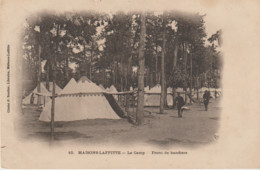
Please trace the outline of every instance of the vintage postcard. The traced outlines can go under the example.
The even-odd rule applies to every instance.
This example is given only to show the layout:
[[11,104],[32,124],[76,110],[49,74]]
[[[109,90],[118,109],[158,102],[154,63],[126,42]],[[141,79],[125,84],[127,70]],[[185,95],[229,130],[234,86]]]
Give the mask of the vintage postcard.
[[260,168],[260,71],[259,67],[260,59],[260,1],[254,0],[247,1],[201,0],[162,0],[146,0],[142,1],[132,0],[22,0],[0,0],[0,33],[1,55],[0,61],[1,85],[1,168],[46,169],[115,169],[133,169],[218,168]]

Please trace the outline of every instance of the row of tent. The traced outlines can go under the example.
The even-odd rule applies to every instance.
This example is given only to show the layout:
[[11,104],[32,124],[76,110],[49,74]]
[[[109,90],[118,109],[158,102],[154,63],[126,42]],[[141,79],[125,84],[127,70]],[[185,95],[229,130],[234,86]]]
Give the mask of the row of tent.
[[[160,104],[160,100],[161,88],[160,84],[157,84],[157,85],[150,89],[148,88],[150,87],[145,87],[144,92],[145,90],[144,101],[144,105],[147,106],[159,106]],[[206,90],[210,92],[211,92],[211,97],[214,98],[215,98],[215,92],[217,92],[216,94],[217,98],[220,94],[221,96],[221,90],[219,87],[218,89],[212,88],[203,87],[199,89],[198,92],[194,89],[192,89],[192,93],[191,97],[196,99],[197,98],[202,99],[203,97],[203,95]],[[173,104],[173,97],[172,95],[173,91],[171,87],[167,88],[167,104],[168,106],[172,106]],[[180,94],[184,99],[185,97],[185,92],[183,88],[176,88],[176,93],[180,93]],[[190,98],[188,96],[187,98],[187,103],[188,103],[192,102]],[[189,87],[186,91],[187,91],[188,94],[190,92]]]
[[[118,96],[115,96],[115,94],[119,94],[117,90],[113,85],[109,88],[105,89],[102,85],[97,85],[83,75],[77,83],[73,77],[62,90],[57,84],[55,88],[57,95],[55,99],[55,114],[54,121],[71,121],[89,119],[120,119],[120,115],[119,112],[122,112],[116,101]],[[45,106],[42,111],[39,120],[49,122],[47,121],[51,121],[51,108],[52,102],[50,97],[53,84],[50,82],[50,92],[46,88],[46,83],[42,82],[40,85],[40,95],[37,91],[36,87],[33,92],[23,99],[23,104],[37,103],[37,97],[41,97],[41,103]],[[157,85],[152,88],[147,87],[145,88],[144,105],[147,106],[159,106],[160,102],[160,95],[161,89],[160,85]],[[171,106],[173,102],[172,92],[171,88],[167,88],[167,101],[169,106]],[[180,92],[184,92],[180,87],[175,91]],[[202,92],[209,89],[208,88],[204,89],[203,88],[199,90]],[[36,97],[32,97],[33,94]]]
[[[49,96],[52,94],[53,84],[52,82],[49,82],[49,89],[51,90],[47,90],[46,86],[46,82],[41,82],[40,85],[40,94],[42,95],[37,95],[38,93],[37,87],[27,96],[23,99],[22,103],[26,105],[29,104],[37,104],[37,101],[38,97],[42,99],[40,99],[40,104],[45,105],[45,103],[47,103],[51,100]],[[60,93],[62,90],[56,83],[55,88],[56,93]]]
[[[56,86],[57,92],[57,96],[55,99],[55,112],[54,121],[71,121],[89,119],[121,119],[116,112],[111,106],[108,100],[105,96],[106,91],[103,87],[98,86],[87,78],[88,77],[83,76],[77,83],[73,77],[62,90],[59,86]],[[23,99],[23,104],[32,104],[32,97],[33,99],[33,104],[37,104],[37,98],[40,97],[41,99],[41,104],[45,105],[41,113],[39,120],[48,122],[51,121],[51,108],[52,104],[50,96],[52,92],[47,90],[44,81],[40,85],[40,93],[37,92],[37,86],[33,91],[33,92]],[[50,83],[51,90],[53,83]],[[114,90],[110,92],[115,92]]]

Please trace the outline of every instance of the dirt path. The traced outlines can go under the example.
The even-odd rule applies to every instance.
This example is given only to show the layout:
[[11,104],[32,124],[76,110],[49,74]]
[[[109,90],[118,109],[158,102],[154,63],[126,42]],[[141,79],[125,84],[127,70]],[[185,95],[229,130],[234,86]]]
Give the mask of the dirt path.
[[[146,112],[145,111],[144,125],[138,126],[131,124],[125,119],[117,120],[86,120],[70,122],[57,122],[55,129],[55,137],[57,142],[75,142],[91,144],[92,143],[117,143],[125,145],[130,145],[136,142],[140,142],[161,147],[168,147],[174,145],[179,145],[191,147],[207,144],[216,141],[216,134],[218,130],[218,125],[220,118],[220,114],[219,99],[213,99],[209,106],[209,111],[204,111],[203,105],[196,104],[190,105],[190,110],[184,111],[182,119],[177,117],[177,110],[173,110],[171,109],[165,110],[165,114],[158,114],[159,108],[145,108]],[[48,143],[50,134],[50,123],[40,122],[38,119],[41,111],[34,109],[23,109],[23,114],[20,119],[20,123],[17,127],[20,131],[19,133],[21,138],[31,140],[42,140]]]

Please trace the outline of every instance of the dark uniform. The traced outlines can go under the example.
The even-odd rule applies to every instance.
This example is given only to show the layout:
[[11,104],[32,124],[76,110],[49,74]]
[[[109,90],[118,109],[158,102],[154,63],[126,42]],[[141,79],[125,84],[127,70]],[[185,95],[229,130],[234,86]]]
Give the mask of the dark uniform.
[[182,108],[185,104],[184,100],[182,96],[181,97],[179,93],[178,96],[176,98],[178,113],[178,117],[182,117],[182,110],[183,112]]
[[30,100],[30,104],[34,104],[34,93],[32,93]]
[[206,112],[208,109],[208,105],[210,98],[210,92],[206,90],[203,95],[203,98],[205,109]]

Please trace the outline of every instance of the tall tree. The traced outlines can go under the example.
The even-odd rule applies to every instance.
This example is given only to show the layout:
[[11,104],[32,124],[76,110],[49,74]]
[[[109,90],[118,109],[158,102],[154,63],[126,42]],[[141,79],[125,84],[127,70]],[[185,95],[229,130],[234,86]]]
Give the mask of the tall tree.
[[141,31],[140,38],[139,51],[138,62],[139,60],[138,78],[138,91],[137,98],[138,96],[137,103],[137,108],[136,112],[137,118],[137,124],[140,125],[143,123],[144,101],[144,66],[145,62],[144,53],[145,48],[146,30],[146,26],[145,21],[146,23],[146,18],[145,13],[141,13]]
[[[37,92],[40,93],[41,93],[41,86],[40,88],[41,80],[41,68],[42,70],[41,63],[41,56],[40,58],[41,54],[42,49],[41,51],[41,46],[39,43],[38,48],[38,65],[37,69],[38,67],[37,72]],[[37,104],[40,105],[41,103],[41,98],[38,94],[37,96],[38,96],[37,100]]]
[[56,56],[59,56],[59,44],[60,28],[60,24],[61,23],[57,22],[56,39],[56,53],[53,57],[52,59],[52,63],[50,64],[52,64],[53,76],[52,98],[51,113],[51,141],[55,140],[54,139],[54,127],[55,119],[54,121],[55,113],[55,97],[56,93],[55,95],[56,78]]
[[165,14],[163,14],[163,38],[162,36],[163,42],[162,50],[161,61],[161,89],[160,106],[160,113],[163,114],[164,112],[165,100],[166,96],[165,91],[167,90],[166,88],[165,71],[165,58],[166,42],[166,30],[165,26],[166,28]]

